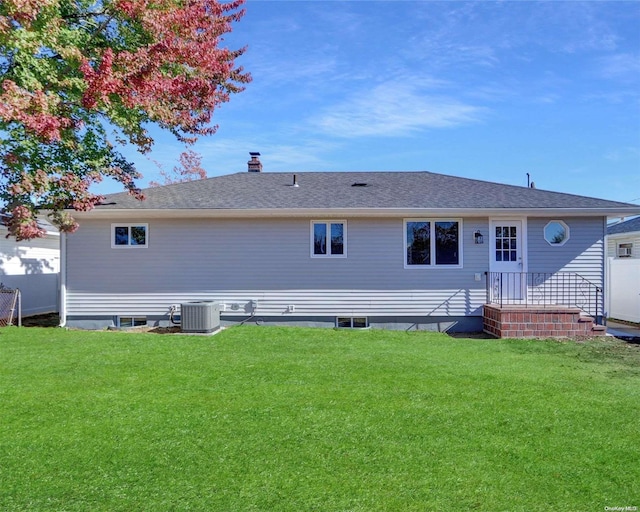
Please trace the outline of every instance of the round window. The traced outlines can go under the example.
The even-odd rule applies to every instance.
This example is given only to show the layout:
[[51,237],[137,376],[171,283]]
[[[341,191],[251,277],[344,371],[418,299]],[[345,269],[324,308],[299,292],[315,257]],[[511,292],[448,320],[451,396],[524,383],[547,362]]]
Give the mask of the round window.
[[551,221],[545,226],[544,231],[544,237],[547,242],[551,245],[563,245],[568,241],[569,237],[569,227],[562,221]]

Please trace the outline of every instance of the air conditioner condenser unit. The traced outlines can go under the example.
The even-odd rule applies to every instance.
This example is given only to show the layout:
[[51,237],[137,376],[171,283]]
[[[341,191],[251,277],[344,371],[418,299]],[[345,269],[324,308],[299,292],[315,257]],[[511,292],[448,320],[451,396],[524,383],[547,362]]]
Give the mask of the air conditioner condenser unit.
[[187,333],[211,333],[220,329],[220,307],[218,302],[210,301],[196,301],[181,304],[181,312],[180,316],[181,320],[181,331]]

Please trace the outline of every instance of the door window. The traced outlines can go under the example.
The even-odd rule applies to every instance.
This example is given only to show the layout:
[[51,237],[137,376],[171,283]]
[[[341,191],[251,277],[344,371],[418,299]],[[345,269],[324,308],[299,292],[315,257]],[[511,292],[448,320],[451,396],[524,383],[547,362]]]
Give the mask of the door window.
[[501,261],[510,262],[517,261],[518,257],[517,239],[518,235],[516,226],[510,225],[512,226],[495,226],[495,260],[499,262]]

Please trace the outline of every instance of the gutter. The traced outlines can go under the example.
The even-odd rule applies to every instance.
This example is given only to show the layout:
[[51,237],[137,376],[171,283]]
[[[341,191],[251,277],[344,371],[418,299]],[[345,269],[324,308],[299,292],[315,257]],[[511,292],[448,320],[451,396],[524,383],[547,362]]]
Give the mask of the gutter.
[[[530,217],[581,217],[590,216],[619,217],[621,209],[617,208],[489,208],[482,209],[474,208],[262,208],[249,209],[171,208],[109,208],[101,209],[99,207],[88,212],[72,212],[76,220],[91,219],[111,219],[152,218],[263,218],[304,218],[320,216],[325,218],[330,217],[350,217],[383,218],[421,216],[448,217],[504,217],[516,215]],[[640,214],[640,207],[626,211],[624,215]]]

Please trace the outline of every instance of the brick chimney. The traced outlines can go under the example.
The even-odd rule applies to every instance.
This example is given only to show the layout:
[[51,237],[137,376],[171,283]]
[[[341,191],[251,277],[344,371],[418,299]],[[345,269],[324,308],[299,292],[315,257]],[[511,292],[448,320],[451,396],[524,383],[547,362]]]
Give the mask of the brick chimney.
[[261,153],[257,152],[250,152],[251,159],[248,163],[248,172],[261,172],[262,170],[262,164],[259,158]]

